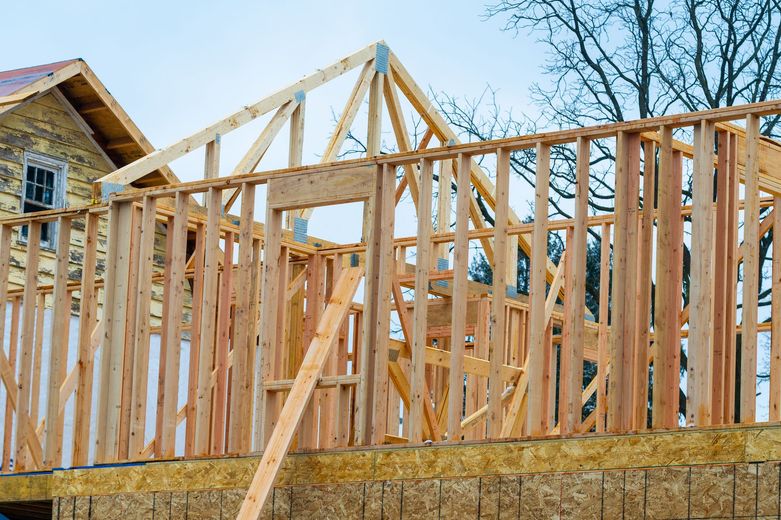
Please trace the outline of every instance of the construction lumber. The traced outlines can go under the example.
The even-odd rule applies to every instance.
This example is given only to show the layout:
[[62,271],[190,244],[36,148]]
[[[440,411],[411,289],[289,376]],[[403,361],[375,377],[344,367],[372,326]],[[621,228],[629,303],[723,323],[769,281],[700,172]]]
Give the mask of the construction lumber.
[[337,333],[350,307],[351,302],[363,274],[362,268],[346,268],[336,282],[330,299],[318,324],[314,338],[308,349],[300,370],[297,375],[283,407],[280,420],[271,434],[256,472],[236,519],[257,520],[271,490],[276,476],[288,450],[297,426],[302,416],[307,403],[311,397],[323,369],[323,365],[334,342]]
[[[692,181],[693,189],[691,291],[688,349],[687,406],[687,424],[705,426],[711,424],[711,365],[712,345],[713,265],[714,223],[712,206],[713,198],[713,165],[712,161],[714,128],[712,123],[703,122],[694,128],[694,144],[695,150]],[[755,197],[759,199],[758,189]]]
[[431,258],[430,239],[432,232],[432,171],[433,165],[431,161],[426,160],[421,163],[420,169],[421,173],[419,201],[417,210],[418,228],[417,236],[419,241],[416,252],[415,305],[413,311],[412,354],[410,385],[410,427],[409,436],[410,442],[421,442],[423,438],[423,400],[428,398],[428,394],[425,390],[425,349],[427,345],[427,323],[429,278]]
[[[545,321],[546,276],[547,247],[533,247],[532,251],[530,273],[530,303],[528,368],[529,372],[528,391],[527,422],[530,434],[536,436],[543,435],[547,430],[543,417],[543,378],[545,359],[547,319]],[[548,201],[550,166],[550,146],[540,143],[536,149],[536,172],[533,243],[547,245],[548,233],[547,225],[548,217]]]
[[745,197],[743,243],[744,254],[743,259],[743,287],[742,314],[740,394],[740,423],[749,423],[755,421],[756,411],[757,338],[759,258],[759,168],[758,155],[760,120],[756,115],[749,114],[746,119]]

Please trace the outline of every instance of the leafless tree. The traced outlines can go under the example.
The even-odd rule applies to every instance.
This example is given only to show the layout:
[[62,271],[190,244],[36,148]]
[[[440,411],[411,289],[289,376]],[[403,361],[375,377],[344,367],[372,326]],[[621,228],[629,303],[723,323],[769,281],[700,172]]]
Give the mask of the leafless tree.
[[[490,86],[476,99],[463,99],[446,92],[434,95],[441,110],[466,140],[484,140],[536,132],[541,129],[571,128],[781,98],[781,74],[778,67],[781,54],[781,7],[778,0],[672,0],[665,2],[642,0],[502,0],[487,6],[483,18],[502,21],[502,30],[514,36],[521,34],[534,36],[547,55],[538,81],[532,85],[533,113],[516,114],[501,109]],[[592,150],[592,174],[589,206],[594,213],[613,212],[612,147],[597,141]],[[552,149],[550,206],[555,215],[569,217],[566,200],[574,198],[574,149],[563,146]],[[513,154],[512,169],[532,187],[534,183],[534,152]],[[780,133],[778,116],[763,119],[762,134],[776,138]],[[760,272],[765,273],[772,236],[764,236],[760,245],[762,262]],[[684,299],[688,301],[688,278],[689,250],[684,255]],[[769,305],[769,289],[760,285],[760,305]],[[690,177],[685,184],[684,199],[689,197]],[[475,275],[485,271],[485,265],[473,268]]]

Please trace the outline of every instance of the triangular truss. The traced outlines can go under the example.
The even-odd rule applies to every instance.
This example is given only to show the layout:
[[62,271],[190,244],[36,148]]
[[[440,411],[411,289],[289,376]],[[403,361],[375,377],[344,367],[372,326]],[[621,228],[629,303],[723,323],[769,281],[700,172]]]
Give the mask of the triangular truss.
[[[230,171],[229,176],[258,171],[263,157],[286,123],[290,124],[288,167],[301,166],[306,97],[309,92],[355,69],[362,69],[322,156],[321,163],[337,162],[344,142],[367,95],[369,104],[366,143],[366,156],[380,155],[383,102],[388,113],[399,153],[412,151],[412,143],[401,105],[402,95],[428,128],[417,149],[426,148],[434,138],[444,147],[460,143],[456,134],[396,56],[383,41],[378,41],[294,83],[163,149],[158,150],[100,179],[102,183],[127,185],[157,169],[203,146],[208,150],[204,177],[218,177],[220,141],[226,134],[270,112],[275,113],[237,165]],[[489,208],[495,211],[495,186],[475,161],[471,161],[470,176],[472,185]],[[417,208],[419,165],[407,164],[397,194],[397,203],[406,188]],[[469,214],[474,228],[481,229],[487,226],[474,193],[470,193]],[[511,255],[507,263],[511,280],[515,279],[517,247],[510,247]],[[224,210],[228,212],[237,196],[236,190],[226,190],[223,198]],[[527,255],[531,250],[531,233],[518,236],[518,244]],[[493,250],[490,238],[481,238],[481,244],[488,260],[492,262]],[[309,220],[312,209],[305,209],[289,216],[288,227],[293,228],[292,216]],[[508,217],[508,225],[518,225],[522,221],[511,208]],[[557,267],[548,260],[548,281],[552,283]],[[453,161],[453,182],[458,178],[457,161]]]

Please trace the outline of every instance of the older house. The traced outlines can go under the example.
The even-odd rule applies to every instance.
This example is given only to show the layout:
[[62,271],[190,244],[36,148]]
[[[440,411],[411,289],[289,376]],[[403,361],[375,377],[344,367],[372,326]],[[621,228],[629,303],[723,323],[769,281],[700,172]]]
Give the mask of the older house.
[[[151,152],[154,148],[86,63],[79,58],[49,64],[0,72],[0,217],[6,217],[31,212],[89,205],[97,195],[93,191],[93,181]],[[41,231],[42,256],[40,269],[43,279],[52,274],[57,231],[57,223],[43,224]],[[178,181],[168,167],[163,167],[132,184],[137,187],[160,185]],[[13,240],[12,265],[19,266],[18,256],[25,248],[27,227],[22,227]],[[69,276],[76,279],[80,274],[80,259],[73,258]],[[11,284],[19,287],[22,282],[22,271],[11,269]],[[83,241],[83,230],[76,230],[71,239],[74,244]],[[105,236],[101,231],[99,241],[103,243]]]

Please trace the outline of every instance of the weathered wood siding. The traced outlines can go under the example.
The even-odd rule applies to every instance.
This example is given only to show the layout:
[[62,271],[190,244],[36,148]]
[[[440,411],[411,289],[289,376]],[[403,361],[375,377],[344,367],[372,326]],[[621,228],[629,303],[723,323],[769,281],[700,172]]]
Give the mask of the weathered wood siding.
[[[7,114],[0,117],[0,217],[17,216],[20,212],[24,157],[25,151],[45,155],[67,163],[66,203],[69,207],[88,205],[92,200],[92,182],[114,170],[100,149],[54,93],[49,93],[26,104]],[[81,279],[84,235],[84,223],[82,219],[75,219],[71,240],[69,279],[76,280]],[[12,242],[12,267],[10,275],[10,289],[21,288],[24,280],[24,263],[26,246],[15,235]],[[56,251],[42,248],[39,275],[39,285],[52,284]],[[102,277],[105,264],[105,255],[107,223],[105,218],[101,218],[98,243],[98,278]],[[156,264],[158,272],[162,270],[165,242],[165,227],[161,226],[156,241]],[[162,285],[156,284],[153,290],[152,314],[160,317],[162,292]],[[78,308],[78,292],[73,299],[74,310]],[[186,294],[186,307],[190,307],[190,295]]]

